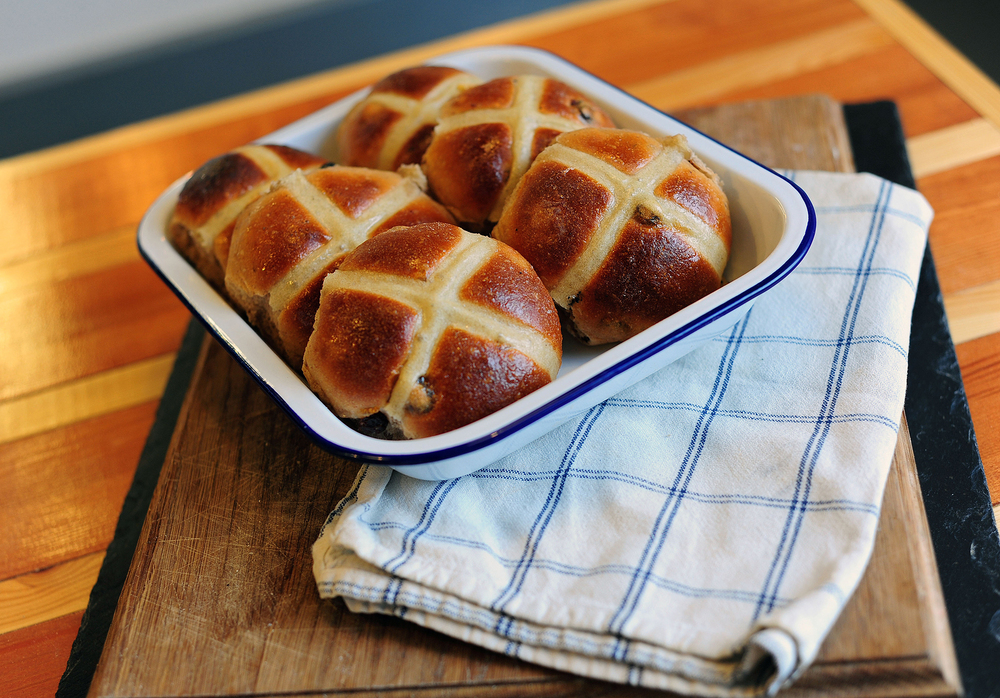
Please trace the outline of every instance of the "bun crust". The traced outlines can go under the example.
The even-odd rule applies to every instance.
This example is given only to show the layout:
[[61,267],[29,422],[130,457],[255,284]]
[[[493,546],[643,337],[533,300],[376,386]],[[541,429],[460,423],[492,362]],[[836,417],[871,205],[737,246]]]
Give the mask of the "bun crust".
[[174,246],[220,291],[224,291],[224,277],[234,222],[240,212],[267,189],[275,180],[299,169],[310,171],[323,165],[326,160],[306,152],[282,145],[247,145],[233,150],[210,160],[197,169],[181,190],[168,230],[169,237]]
[[586,343],[597,344],[625,340],[720,287],[731,244],[731,226],[728,203],[717,176],[692,153],[683,135],[658,139],[638,132],[615,129],[584,129],[561,135],[535,161],[508,202],[492,234],[521,252],[535,268],[559,307],[565,311],[571,331]]
[[343,419],[362,419],[379,412],[386,416],[395,435],[411,439],[439,434],[482,418],[550,382],[558,372],[562,356],[559,320],[552,298],[523,257],[506,245],[448,224],[430,223],[388,231],[359,245],[325,281],[314,331],[305,352],[303,372],[312,389]]
[[373,85],[368,95],[349,112],[338,129],[336,140],[338,152],[337,160],[340,164],[396,171],[403,164],[419,164],[428,145],[442,105],[465,88],[479,84],[481,79],[454,68],[438,66],[419,66],[394,73]]
[[561,133],[590,126],[613,127],[612,119],[587,97],[559,81],[537,76],[527,75],[499,78],[464,91],[442,107],[440,121],[422,161],[432,196],[447,206],[459,222],[477,231],[496,221],[510,192],[536,156]]
[[302,355],[312,327],[324,277],[339,266],[345,255],[363,241],[396,226],[453,219],[444,208],[429,198],[413,181],[396,173],[359,168],[333,166],[307,173],[295,172],[276,183],[273,189],[244,210],[236,222],[225,280],[227,291],[253,324],[296,368],[301,366]]

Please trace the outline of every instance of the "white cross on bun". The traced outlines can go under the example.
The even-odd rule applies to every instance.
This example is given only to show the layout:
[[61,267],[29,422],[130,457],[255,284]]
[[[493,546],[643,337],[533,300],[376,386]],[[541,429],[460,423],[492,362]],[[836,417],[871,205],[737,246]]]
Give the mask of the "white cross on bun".
[[412,179],[396,173],[362,168],[331,166],[308,173],[296,172],[278,181],[270,192],[260,197],[239,216],[233,235],[225,279],[226,287],[235,304],[245,312],[250,322],[282,353],[294,368],[301,368],[302,355],[311,332],[323,278],[340,264],[345,255],[366,239],[394,227],[432,221],[453,221],[446,210],[428,197]]
[[419,66],[396,72],[374,84],[366,97],[349,112],[338,128],[336,137],[337,161],[341,164],[396,171],[403,164],[419,164],[428,145],[442,105],[466,88],[481,83],[480,79],[468,73],[453,68],[440,66]]
[[465,90],[442,107],[440,120],[422,162],[431,194],[448,208],[460,223],[472,230],[483,231],[496,221],[508,195],[532,161],[559,133],[590,126],[613,127],[612,119],[589,98],[558,80],[529,75],[498,78]]
[[311,388],[343,419],[359,420],[379,412],[387,418],[389,436],[415,438],[443,433],[482,418],[550,382],[558,373],[563,352],[559,317],[549,294],[523,257],[504,243],[441,222],[390,230],[360,244],[324,282],[313,333],[305,352],[303,372]]
[[273,182],[297,169],[308,171],[319,167],[328,161],[315,155],[282,145],[247,145],[211,159],[196,170],[181,190],[169,227],[168,233],[173,244],[217,290],[224,290],[224,276],[234,221],[245,207],[268,189]]
[[539,156],[517,186],[492,234],[521,252],[534,267],[559,307],[566,311],[571,331],[586,343],[597,344],[625,340],[720,287],[731,244],[731,226],[728,203],[717,176],[693,154],[683,135],[657,139],[636,131],[591,128],[562,134]]

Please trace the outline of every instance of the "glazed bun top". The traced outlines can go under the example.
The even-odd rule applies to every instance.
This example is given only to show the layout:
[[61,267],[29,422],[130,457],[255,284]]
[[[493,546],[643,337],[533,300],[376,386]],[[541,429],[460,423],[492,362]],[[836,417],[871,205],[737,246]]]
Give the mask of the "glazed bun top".
[[616,129],[585,129],[563,134],[538,157],[509,200],[492,235],[520,251],[533,266],[559,306],[567,312],[571,330],[586,343],[596,344],[625,340],[720,287],[732,240],[728,201],[717,176],[693,154],[683,135],[658,139],[639,132]]
[[458,221],[475,230],[481,230],[497,220],[506,198],[535,157],[561,133],[590,126],[610,127],[614,125],[611,119],[597,104],[574,89],[557,80],[529,75],[495,79],[464,91],[442,107],[441,118],[422,162],[431,194],[449,208]]
[[361,419],[380,411],[388,418],[397,436],[413,438],[443,433],[482,418],[552,381],[561,365],[562,340],[558,315],[550,295],[521,255],[503,243],[444,223],[430,223],[387,231],[360,244],[325,281],[313,333],[305,352],[303,372],[311,387],[342,418]]
[[249,205],[236,221],[225,284],[233,301],[296,369],[301,366],[302,354],[311,331],[324,277],[340,265],[346,254],[363,241],[398,226],[453,219],[443,207],[429,198],[415,181],[399,173],[337,165],[307,173],[295,172],[277,182],[270,191]]
[[437,123],[441,106],[466,88],[481,83],[479,78],[454,68],[439,66],[418,66],[393,73],[372,86],[368,95],[351,110],[341,123],[336,136],[337,160],[340,164],[395,171],[402,164],[419,164],[430,140],[432,132]]
[[170,224],[171,241],[198,268],[201,273],[218,287],[222,286],[234,222],[241,211],[259,196],[276,180],[298,169],[309,171],[321,166],[328,161],[316,155],[283,145],[265,144],[253,144],[240,147],[211,159],[198,168],[187,181],[179,194]]

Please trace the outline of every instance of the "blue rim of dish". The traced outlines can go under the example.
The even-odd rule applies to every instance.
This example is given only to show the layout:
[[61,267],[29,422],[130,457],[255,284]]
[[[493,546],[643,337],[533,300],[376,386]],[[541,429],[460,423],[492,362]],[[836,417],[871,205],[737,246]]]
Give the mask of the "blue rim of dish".
[[[546,55],[592,77],[628,98],[698,133],[708,140],[763,169],[791,186],[801,199],[807,212],[806,227],[795,251],[773,272],[736,296],[710,309],[695,319],[631,354],[588,379],[488,434],[453,445],[418,453],[394,454],[367,452],[342,446],[321,435],[302,418],[262,374],[240,354],[239,350],[192,303],[184,292],[168,278],[143,247],[141,238],[137,239],[137,245],[141,256],[207,330],[253,378],[311,440],[326,451],[345,459],[394,467],[422,466],[464,455],[508,438],[534,422],[550,414],[618,375],[634,367],[702,328],[734,312],[783,280],[799,265],[811,246],[815,236],[817,221],[814,207],[805,192],[794,181],[662,111],[551,52],[528,47],[489,47],[506,48]],[[470,53],[478,49],[470,49],[451,54]],[[138,230],[143,230],[144,216]]]

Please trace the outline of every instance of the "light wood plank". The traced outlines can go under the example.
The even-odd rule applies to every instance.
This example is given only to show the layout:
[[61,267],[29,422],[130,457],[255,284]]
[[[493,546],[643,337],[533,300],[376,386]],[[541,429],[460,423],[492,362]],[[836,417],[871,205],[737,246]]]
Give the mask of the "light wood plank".
[[737,53],[683,70],[667,73],[662,77],[630,85],[627,91],[661,109],[670,110],[706,103],[726,93],[772,82],[819,69],[870,53],[891,45],[892,39],[884,30],[871,20],[863,19],[806,35],[799,38]]
[[[334,80],[327,75],[315,76],[288,86],[286,92],[281,88],[274,88],[261,95],[254,95],[198,110],[197,114],[166,117],[153,123],[125,129],[123,133],[114,133],[95,137],[92,144],[88,138],[85,142],[54,149],[55,153],[46,151],[36,156],[26,156],[25,163],[29,169],[38,167],[37,171],[83,161],[92,156],[99,156],[120,148],[126,151],[140,147],[149,148],[159,138],[180,138],[192,128],[204,128],[205,123],[225,124],[230,120],[246,120],[258,113],[244,110],[250,109],[265,113],[274,111],[276,102],[269,102],[271,96],[285,96],[287,102],[312,98],[330,93],[330,85],[339,85],[335,89],[350,89],[417,58],[403,58],[394,56],[377,68],[372,64],[351,66]],[[31,273],[39,273],[43,278],[42,283],[59,280],[53,275],[63,273],[28,258],[3,268],[20,272],[10,277],[16,289],[32,284]],[[570,8],[570,12],[593,11],[596,22],[619,11],[625,12],[661,4],[653,1],[643,2],[604,2],[588,3]],[[100,270],[100,261],[96,255],[101,243],[95,242],[93,248],[87,246],[91,243],[82,241],[68,246],[80,244],[79,252],[89,249],[95,253],[94,258],[74,267],[71,276],[89,273],[87,265],[94,264],[90,271]],[[900,80],[887,78],[881,82],[887,86],[887,95],[896,96]],[[558,31],[565,28],[555,15],[542,17],[554,18],[553,24],[540,32]],[[825,86],[814,78],[804,76],[802,84],[809,89]],[[76,264],[71,254],[62,257],[58,251],[53,251],[53,260]],[[419,52],[426,49],[429,55],[448,48],[420,47],[411,56],[427,55]],[[128,153],[129,157],[146,162],[145,151]],[[124,248],[113,245],[107,250],[112,254],[124,253]],[[523,37],[513,36],[502,41],[523,41]],[[182,119],[184,123],[168,124],[169,119]],[[939,104],[939,100],[924,98],[925,102]],[[0,285],[4,280],[3,270],[0,270]],[[0,172],[4,171],[5,163],[0,163]],[[211,122],[202,121],[207,117],[215,120]],[[951,273],[946,269],[941,269],[942,274]],[[160,169],[169,169],[156,162]],[[124,229],[115,228],[120,234]],[[98,230],[111,229],[107,226]]]
[[0,443],[4,443],[161,398],[176,355],[170,353],[73,381],[33,394],[0,403]]
[[55,283],[33,285],[0,295],[0,316],[5,324],[0,336],[0,402],[22,398],[83,378],[176,351],[191,316],[184,305],[143,261],[137,260],[109,269]]
[[3,485],[0,524],[4,542],[0,547],[0,581],[56,565],[105,548],[114,537],[118,517],[134,477],[137,465],[156,415],[157,401],[147,403],[30,437],[0,445],[0,481]]
[[971,341],[1000,331],[1000,279],[993,282],[945,295],[943,299],[950,329],[955,344]]
[[0,582],[0,635],[86,609],[91,589],[96,581],[105,553],[100,552],[88,555],[57,565],[51,568],[13,578]]
[[920,178],[976,162],[1000,154],[1000,129],[988,120],[980,118],[907,139],[907,148],[912,169],[915,177]]
[[983,116],[1000,128],[1000,87],[956,49],[911,9],[899,0],[853,0],[913,55]]
[[64,245],[51,250],[33,255],[29,258],[0,267],[0,294],[36,285],[56,283],[88,274],[105,270],[134,261],[139,258],[136,242],[136,227],[131,225],[122,227],[103,235]]

